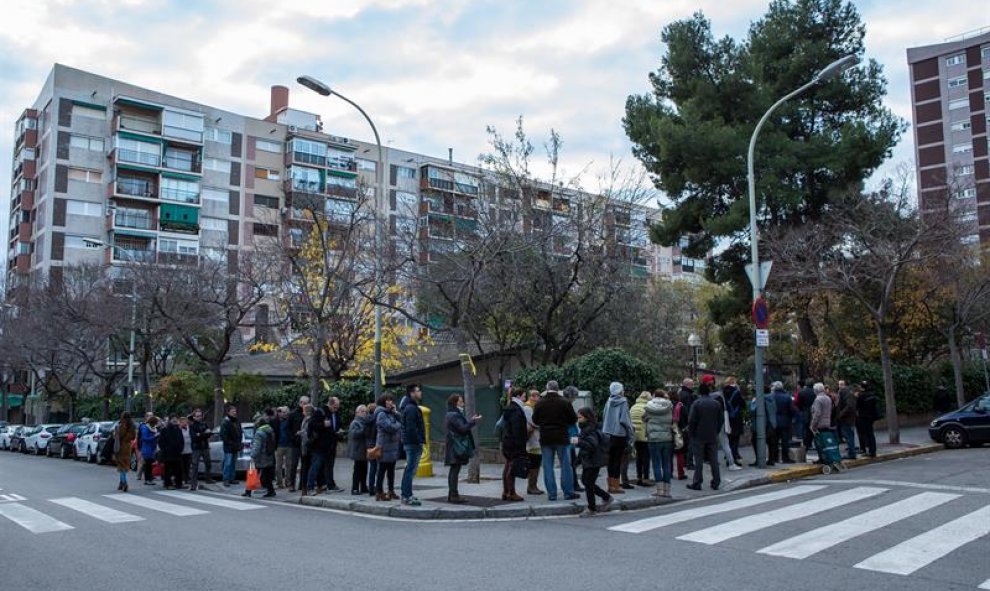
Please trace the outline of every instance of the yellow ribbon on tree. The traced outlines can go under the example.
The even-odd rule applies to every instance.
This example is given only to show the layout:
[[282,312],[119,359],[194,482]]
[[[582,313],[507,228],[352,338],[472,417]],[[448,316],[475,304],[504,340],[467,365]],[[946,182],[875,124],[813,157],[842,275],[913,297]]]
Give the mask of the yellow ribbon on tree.
[[469,353],[460,353],[459,356],[462,366],[467,366],[470,370],[472,375],[477,375],[477,371],[472,359]]

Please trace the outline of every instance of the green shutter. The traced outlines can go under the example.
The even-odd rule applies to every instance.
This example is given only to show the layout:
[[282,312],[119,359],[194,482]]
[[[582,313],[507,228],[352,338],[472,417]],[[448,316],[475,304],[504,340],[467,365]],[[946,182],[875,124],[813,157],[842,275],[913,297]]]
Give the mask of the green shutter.
[[160,213],[159,218],[162,228],[175,228],[185,230],[195,230],[199,228],[198,221],[199,212],[198,208],[175,204],[163,203],[160,207]]
[[120,97],[115,100],[115,103],[127,104],[151,110],[159,111],[163,111],[163,106],[157,104],[124,97]]
[[107,107],[103,105],[76,100],[71,100],[72,104],[92,109],[106,111]]
[[160,138],[124,131],[118,131],[117,134],[120,137],[151,144],[162,144],[162,139]]
[[346,171],[334,169],[329,169],[329,174],[339,177],[344,178],[353,179],[357,177],[357,173],[353,172]]
[[163,177],[181,180],[197,182],[202,181],[202,177],[187,174],[165,171],[160,172]]

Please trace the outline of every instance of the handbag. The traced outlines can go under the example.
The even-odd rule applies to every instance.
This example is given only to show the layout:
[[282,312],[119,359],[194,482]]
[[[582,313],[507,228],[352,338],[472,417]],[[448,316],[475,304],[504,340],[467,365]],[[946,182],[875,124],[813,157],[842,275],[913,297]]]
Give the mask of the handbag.
[[529,460],[526,454],[512,459],[511,464],[511,473],[514,478],[527,478],[529,470]]
[[684,448],[684,438],[678,425],[676,423],[672,425],[672,430],[674,441],[674,450],[680,450]]
[[724,413],[724,427],[726,434],[731,434],[731,426],[729,414],[727,410]]
[[367,460],[372,461],[380,460],[383,455],[383,449],[381,445],[375,445],[374,447],[367,449],[366,454]]
[[246,475],[246,481],[245,490],[252,491],[261,489],[260,475],[253,462],[251,462]]
[[457,461],[466,462],[473,456],[473,447],[468,436],[452,435],[452,452],[454,457]]
[[162,477],[164,472],[164,468],[162,463],[158,461],[154,461],[152,465],[152,476],[157,478]]

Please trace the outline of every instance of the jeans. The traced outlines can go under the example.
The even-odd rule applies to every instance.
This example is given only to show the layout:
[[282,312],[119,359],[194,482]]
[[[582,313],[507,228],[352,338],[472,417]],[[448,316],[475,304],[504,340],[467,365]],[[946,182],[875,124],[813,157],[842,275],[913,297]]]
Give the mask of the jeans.
[[712,474],[711,485],[716,488],[720,485],[720,475],[718,459],[718,444],[715,442],[707,442],[695,441],[695,468],[693,480],[693,486],[700,486],[703,480],[704,467],[706,462],[710,463]]
[[276,449],[275,458],[275,481],[277,486],[282,487],[288,486],[289,481],[287,477],[288,467],[290,461],[292,448],[288,446],[281,446]]
[[195,448],[192,452],[190,474],[190,485],[193,487],[198,487],[199,465],[201,458],[204,465],[204,473],[207,481],[211,481],[211,461],[208,449],[199,450]]
[[237,454],[234,452],[229,453],[225,451],[223,455],[222,473],[223,481],[229,483],[235,481],[236,469],[236,460]]
[[573,474],[570,459],[570,445],[548,445],[544,444],[541,449],[544,482],[549,500],[556,500],[557,494],[557,486],[554,471],[554,457],[558,457],[561,467],[561,485],[565,497],[574,495],[574,487]]
[[403,499],[408,499],[413,497],[413,486],[412,481],[418,470],[420,459],[423,452],[423,444],[412,444],[404,446],[406,454],[406,463],[401,482],[401,489],[400,494]]
[[325,455],[321,453],[313,452],[311,454],[310,464],[306,487],[308,490],[312,490],[316,488],[321,476],[325,460]]
[[840,424],[838,428],[846,442],[847,446],[847,458],[855,460],[857,451],[854,425],[850,424]]
[[626,450],[627,442],[627,437],[612,435],[610,439],[609,447],[607,473],[609,478],[615,479],[620,478],[621,472],[622,457]]
[[367,485],[369,492],[374,493],[376,485],[376,478],[378,470],[379,464],[379,460],[368,460],[368,474]]
[[301,449],[298,447],[291,447],[288,463],[286,470],[287,486],[294,491],[297,485],[297,471],[300,465],[301,459]]
[[652,463],[654,476],[656,481],[668,483],[671,482],[672,476],[673,441],[668,442],[649,442],[648,447],[649,457]]
[[609,494],[598,486],[596,482],[600,472],[600,467],[584,467],[582,470],[581,482],[585,488],[588,507],[591,511],[596,511],[596,496],[601,498],[604,501],[609,501],[611,498]]
[[[637,481],[645,480],[650,478],[650,469],[651,459],[649,453],[648,442],[635,441],[636,461],[636,467]],[[654,470],[655,477],[657,473]]]

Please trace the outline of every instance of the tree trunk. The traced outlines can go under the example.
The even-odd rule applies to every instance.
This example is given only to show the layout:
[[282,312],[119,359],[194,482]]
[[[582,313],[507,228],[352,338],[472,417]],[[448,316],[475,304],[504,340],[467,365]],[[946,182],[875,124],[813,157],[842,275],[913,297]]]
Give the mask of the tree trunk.
[[880,347],[885,403],[885,417],[887,425],[889,444],[899,444],[899,429],[893,381],[890,351],[887,330],[882,322],[877,323],[877,334]]
[[320,382],[322,365],[321,361],[323,349],[326,343],[326,339],[323,326],[319,326],[317,330],[316,340],[311,351],[312,355],[311,362],[309,391],[311,402],[314,408],[318,407],[320,400],[320,395],[322,386]]
[[113,392],[105,392],[102,398],[101,413],[101,421],[110,421],[110,400]]
[[219,427],[225,414],[224,386],[220,363],[213,363],[210,368],[214,384],[214,426]]
[[[472,417],[476,415],[476,397],[475,393],[474,380],[469,364],[462,360],[461,365],[461,372],[463,384],[463,393],[465,404],[465,413],[468,418]],[[480,483],[480,455],[476,452],[471,458],[468,465],[467,482],[472,483]],[[466,338],[462,331],[458,329],[453,330],[458,353],[466,353],[469,351]],[[474,434],[476,441],[478,437],[477,427],[474,427]]]
[[956,332],[955,328],[950,328],[947,333],[947,337],[950,353],[950,360],[952,365],[956,397],[957,401],[957,408],[961,408],[965,403],[965,399],[962,366],[962,361],[956,336]]

